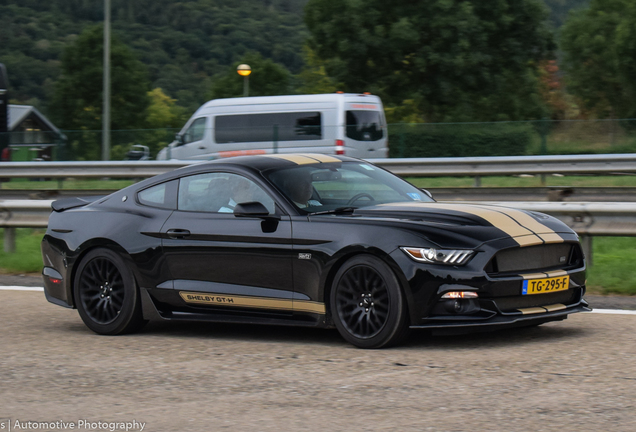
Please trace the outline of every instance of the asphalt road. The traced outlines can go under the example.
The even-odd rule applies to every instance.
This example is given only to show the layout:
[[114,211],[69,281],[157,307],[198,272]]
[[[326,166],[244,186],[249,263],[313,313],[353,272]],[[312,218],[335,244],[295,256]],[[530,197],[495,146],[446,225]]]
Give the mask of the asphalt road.
[[[115,337],[96,336],[85,327],[76,312],[48,304],[41,292],[0,291],[0,417],[14,421],[65,422],[129,422],[134,420],[145,423],[144,431],[328,431],[428,430],[439,431],[636,431],[636,315],[577,314],[564,321],[533,328],[468,336],[428,337],[421,333],[413,333],[404,347],[375,351],[360,350],[346,344],[335,331],[258,326],[152,322],[139,334]],[[18,430],[65,430],[59,428]]]

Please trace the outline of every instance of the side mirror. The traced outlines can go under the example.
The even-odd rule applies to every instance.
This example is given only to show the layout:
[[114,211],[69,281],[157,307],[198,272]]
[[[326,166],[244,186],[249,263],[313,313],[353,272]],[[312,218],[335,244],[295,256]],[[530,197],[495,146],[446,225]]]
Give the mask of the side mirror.
[[234,209],[234,216],[239,217],[246,217],[269,218],[277,218],[273,215],[270,215],[268,210],[262,203],[258,202],[244,202],[236,205]]
[[177,142],[177,146],[183,145],[184,144],[183,140],[183,136],[179,133],[178,132],[175,136],[175,141]]
[[423,192],[430,198],[433,199],[432,193],[429,191],[425,189],[419,189]]

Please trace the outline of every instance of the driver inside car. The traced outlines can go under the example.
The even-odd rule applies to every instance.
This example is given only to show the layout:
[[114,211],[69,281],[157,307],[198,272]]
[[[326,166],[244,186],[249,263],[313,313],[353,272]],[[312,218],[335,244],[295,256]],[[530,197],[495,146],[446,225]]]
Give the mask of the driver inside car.
[[322,206],[321,202],[312,198],[314,190],[309,172],[303,171],[297,171],[295,172],[290,172],[288,176],[283,183],[283,188],[287,195],[297,207],[302,208]]

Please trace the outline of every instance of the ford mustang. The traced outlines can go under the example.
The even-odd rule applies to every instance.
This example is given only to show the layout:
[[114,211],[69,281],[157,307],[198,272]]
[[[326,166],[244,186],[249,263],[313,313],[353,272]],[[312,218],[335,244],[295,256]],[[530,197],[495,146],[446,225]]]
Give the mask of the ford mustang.
[[568,314],[590,310],[584,299],[586,263],[576,233],[552,216],[497,206],[435,202],[428,193],[366,161],[346,157],[314,154],[276,154],[228,158],[196,164],[151,178],[106,196],[88,199],[71,198],[55,201],[42,247],[45,296],[52,303],[77,310],[86,327],[99,334],[121,334],[139,330],[149,319],[215,321],[336,328],[345,340],[360,348],[381,348],[399,343],[410,328],[428,329],[434,333],[457,333],[536,325],[565,319]]

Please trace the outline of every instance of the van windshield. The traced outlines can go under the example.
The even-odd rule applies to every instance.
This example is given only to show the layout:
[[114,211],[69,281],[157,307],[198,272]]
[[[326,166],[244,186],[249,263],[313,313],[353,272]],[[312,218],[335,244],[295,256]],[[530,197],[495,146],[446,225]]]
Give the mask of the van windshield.
[[381,113],[378,111],[364,110],[351,110],[346,112],[346,136],[354,140],[361,141],[377,141],[383,138],[383,123]]
[[380,168],[364,162],[353,162],[324,163],[286,168],[270,172],[265,175],[296,207],[308,213],[323,212],[345,207],[353,207],[357,208],[387,203],[423,201],[428,202],[433,201],[428,195],[402,179]]

